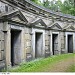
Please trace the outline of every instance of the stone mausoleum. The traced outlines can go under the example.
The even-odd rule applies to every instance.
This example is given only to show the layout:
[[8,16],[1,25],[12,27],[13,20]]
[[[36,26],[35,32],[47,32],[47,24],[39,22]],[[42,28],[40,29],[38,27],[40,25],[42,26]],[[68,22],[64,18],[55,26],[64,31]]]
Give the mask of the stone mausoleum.
[[63,14],[60,12],[55,12],[45,8],[37,5],[29,0],[0,0],[0,69],[5,68],[3,67],[9,68],[13,66],[18,65],[22,62],[24,62],[32,60],[39,58],[46,57],[54,55],[57,55],[67,53],[75,53],[75,16],[72,16],[67,14]]

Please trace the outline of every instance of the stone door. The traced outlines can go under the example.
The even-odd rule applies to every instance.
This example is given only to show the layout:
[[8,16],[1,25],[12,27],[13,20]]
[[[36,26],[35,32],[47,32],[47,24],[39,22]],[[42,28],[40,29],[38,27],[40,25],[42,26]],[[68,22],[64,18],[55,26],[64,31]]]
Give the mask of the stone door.
[[17,30],[11,30],[11,65],[13,66],[19,64],[21,61],[21,31]]
[[68,40],[67,38],[68,42],[68,53],[73,53],[73,35],[68,35]]
[[53,44],[52,43],[53,49],[52,47],[53,50],[53,55],[58,54],[58,34],[53,34],[53,40],[52,38]]
[[43,45],[43,41],[42,43],[43,40],[42,33],[35,33],[35,58],[41,57],[42,55]]

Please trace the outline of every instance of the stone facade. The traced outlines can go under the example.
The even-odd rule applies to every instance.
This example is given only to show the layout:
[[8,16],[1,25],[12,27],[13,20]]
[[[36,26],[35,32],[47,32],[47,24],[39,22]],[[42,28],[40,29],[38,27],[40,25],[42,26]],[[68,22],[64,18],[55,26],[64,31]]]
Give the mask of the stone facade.
[[[36,59],[36,58],[47,57],[53,55],[61,54],[66,53],[75,53],[75,45],[75,17],[70,15],[59,13],[61,12],[54,12],[50,10],[43,7],[41,7],[28,0],[1,0],[0,3],[0,69],[5,68],[11,68],[9,67],[14,66],[20,64],[22,62],[24,62]],[[68,46],[72,45],[71,46],[71,47]]]

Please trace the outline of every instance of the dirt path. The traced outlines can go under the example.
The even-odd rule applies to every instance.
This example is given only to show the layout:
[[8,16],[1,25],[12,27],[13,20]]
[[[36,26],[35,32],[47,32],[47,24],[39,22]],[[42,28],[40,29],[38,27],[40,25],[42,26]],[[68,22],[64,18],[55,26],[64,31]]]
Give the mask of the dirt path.
[[47,70],[45,71],[48,72],[64,72],[73,64],[75,64],[75,56],[74,58],[70,58],[63,61],[61,61],[51,66],[48,66]]

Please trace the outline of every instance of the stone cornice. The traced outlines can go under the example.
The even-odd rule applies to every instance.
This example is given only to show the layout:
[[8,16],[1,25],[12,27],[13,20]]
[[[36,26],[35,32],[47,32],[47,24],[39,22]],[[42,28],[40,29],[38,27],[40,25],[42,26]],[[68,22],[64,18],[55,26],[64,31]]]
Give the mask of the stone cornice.
[[2,2],[6,2],[11,3],[11,4],[19,7],[23,9],[24,10],[26,10],[33,13],[41,16],[49,18],[47,17],[51,18],[50,17],[55,20],[61,21],[74,22],[75,24],[75,16],[72,16],[68,14],[64,14],[57,12],[52,11],[44,7],[38,5],[34,3],[29,0],[19,0],[21,1],[17,0],[1,0]]

